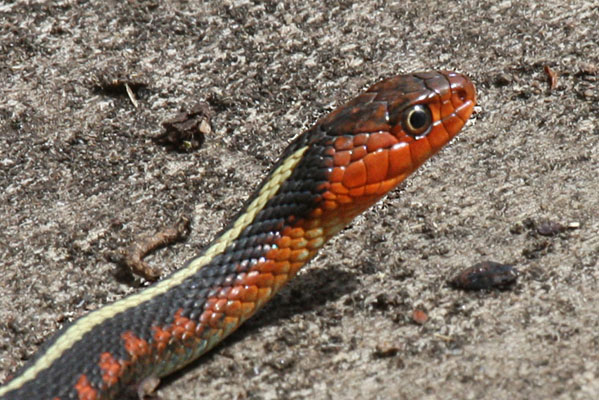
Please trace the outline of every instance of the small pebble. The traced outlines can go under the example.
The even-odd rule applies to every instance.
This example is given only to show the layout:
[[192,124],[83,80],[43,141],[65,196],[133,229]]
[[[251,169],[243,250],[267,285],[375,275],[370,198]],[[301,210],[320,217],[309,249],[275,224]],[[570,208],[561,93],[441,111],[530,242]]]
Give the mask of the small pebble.
[[501,289],[506,289],[515,283],[519,272],[511,265],[498,263],[491,261],[484,261],[463,270],[459,274],[449,281],[449,284],[455,288],[465,290],[477,290],[492,289],[496,288]]

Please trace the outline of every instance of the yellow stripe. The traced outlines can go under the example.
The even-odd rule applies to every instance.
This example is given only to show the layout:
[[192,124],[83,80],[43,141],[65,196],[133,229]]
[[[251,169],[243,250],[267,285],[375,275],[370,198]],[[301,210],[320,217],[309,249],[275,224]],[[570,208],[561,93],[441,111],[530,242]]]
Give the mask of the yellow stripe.
[[260,190],[259,194],[251,203],[230,229],[224,233],[207,249],[203,255],[192,260],[187,267],[174,273],[171,277],[160,282],[139,293],[130,296],[92,312],[73,323],[35,363],[5,386],[0,388],[0,397],[8,392],[19,388],[27,382],[34,379],[41,371],[50,367],[64,352],[70,348],[88,332],[101,323],[121,312],[139,305],[179,285],[188,277],[194,274],[216,256],[224,251],[254,219],[267,203],[276,193],[281,185],[290,175],[308,147],[307,146],[298,150],[286,159],[274,172],[269,180]]

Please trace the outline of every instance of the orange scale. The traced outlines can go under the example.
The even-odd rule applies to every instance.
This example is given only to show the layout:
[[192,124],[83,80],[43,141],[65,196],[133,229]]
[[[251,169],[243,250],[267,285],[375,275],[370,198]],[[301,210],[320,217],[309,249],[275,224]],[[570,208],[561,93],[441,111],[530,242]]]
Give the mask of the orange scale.
[[355,136],[353,142],[355,147],[364,145],[365,144],[366,144],[370,135],[371,134],[363,133],[362,133]]
[[345,151],[337,151],[333,157],[335,166],[340,167],[346,166],[350,163],[351,159],[351,152],[347,150]]
[[211,297],[207,299],[204,305],[204,309],[207,310],[213,310],[214,308],[214,306],[218,300],[217,298]]
[[[452,103],[451,104],[451,99],[447,99],[442,102],[440,106],[441,114],[446,116],[451,114],[453,113],[455,109]],[[437,119],[433,120],[436,121],[436,120]]]
[[292,263],[291,266],[291,273],[289,276],[290,278],[296,275],[300,268],[304,265],[305,265],[305,262],[298,262],[296,263]]
[[[474,103],[471,103],[470,105],[466,107],[465,106],[459,107],[461,108],[456,109],[456,114],[460,117],[463,122],[466,122],[470,117],[472,113],[474,105]],[[455,131],[454,135],[457,133]]]
[[328,156],[334,156],[334,155],[336,152],[334,148],[332,147],[328,147],[324,150],[324,154]]
[[239,323],[239,318],[232,316],[227,316],[223,321],[224,326],[230,327],[234,327],[238,325]]
[[269,299],[272,293],[272,288],[270,287],[267,287],[259,289],[257,304],[261,306],[265,301]]
[[354,200],[351,196],[345,195],[340,195],[338,198],[338,203],[341,204],[348,204],[353,202]]
[[239,316],[241,313],[242,308],[241,307],[242,303],[239,301],[228,301],[228,302],[225,309],[225,314],[228,316]]
[[377,183],[369,184],[365,186],[365,195],[371,196],[374,195],[378,194],[379,191],[382,183],[378,182]]
[[432,152],[432,149],[426,137],[425,137],[416,141],[410,145],[410,150],[413,162],[415,166],[418,166],[425,162],[430,156]]
[[399,142],[398,141],[397,138],[389,132],[379,132],[370,135],[367,142],[367,149],[369,154],[379,149],[388,148]]
[[362,160],[351,163],[346,169],[345,175],[343,179],[343,184],[348,188],[352,188],[364,185],[367,181],[367,176],[366,167],[363,161]]
[[455,115],[451,115],[453,116],[448,117],[443,120],[443,125],[447,132],[458,132],[461,128],[463,124],[463,122],[460,118]]
[[208,310],[202,313],[199,319],[200,324],[207,325],[209,322],[213,313],[212,311]]
[[272,285],[273,275],[270,273],[261,273],[257,271],[253,271],[248,274],[245,283],[248,285],[257,286],[259,290],[264,287],[268,287]]
[[293,240],[293,241],[290,247],[292,249],[302,249],[306,247],[307,243],[306,239],[304,238],[300,238]]
[[378,183],[382,181],[386,178],[388,170],[389,164],[389,150],[380,150],[369,154],[364,158],[364,162],[366,166],[367,176],[367,180],[370,184],[374,183]]
[[307,239],[311,239],[316,238],[323,236],[323,231],[321,227],[319,226],[314,229],[307,231],[305,236]]
[[277,241],[277,245],[282,248],[290,247],[292,240],[289,236],[281,236]]
[[396,177],[397,178],[388,179],[383,181],[380,186],[377,195],[383,195],[385,194],[394,188],[401,180]]
[[442,105],[440,104],[439,100],[438,100],[431,103],[429,103],[429,108],[431,112],[433,122],[442,119],[443,115],[441,112]]
[[174,327],[172,330],[172,336],[178,340],[182,340],[182,338],[186,331],[181,327]]
[[223,288],[219,291],[218,296],[220,298],[227,298],[231,290],[231,288],[232,287],[228,286]]
[[241,314],[242,316],[246,316],[251,315],[254,311],[255,307],[255,303],[253,301],[251,302],[245,302],[241,303]]
[[291,251],[289,248],[281,248],[277,249],[272,249],[267,252],[266,257],[273,260],[279,261],[283,261],[288,259]]
[[308,242],[307,247],[310,250],[317,250],[320,248],[324,245],[324,240],[322,237],[318,237],[318,238],[313,239]]
[[364,195],[364,186],[360,186],[360,187],[353,188],[349,190],[349,195],[353,197],[360,197]]
[[437,124],[432,128],[427,137],[429,142],[431,146],[435,151],[438,150],[446,144],[450,139],[445,128],[442,124]]
[[275,279],[274,283],[273,288],[275,291],[277,290],[285,284],[289,279],[290,278],[286,275],[278,275],[274,277],[276,278]]
[[291,262],[300,261],[306,261],[309,255],[309,254],[308,250],[304,249],[299,249],[291,252],[290,258],[289,258]]
[[341,182],[343,178],[345,171],[345,167],[341,166],[342,167],[336,167],[331,170],[329,177],[329,181],[333,183],[333,185],[337,182]]
[[410,149],[410,146],[406,144],[399,144],[392,147],[389,151],[389,166],[387,176],[388,178],[392,178],[401,174],[411,171],[412,167],[412,161]]
[[334,146],[337,151],[344,150],[349,150],[353,148],[354,146],[353,141],[353,137],[351,136],[341,136],[336,138],[334,142]]
[[310,213],[310,217],[313,218],[318,218],[318,217],[322,216],[323,212],[322,208],[318,207],[317,207]]
[[329,191],[327,191],[322,195],[323,199],[328,200],[332,200],[332,201],[336,200],[336,196],[337,197],[333,192]]
[[360,159],[366,156],[368,153],[366,146],[361,146],[354,148],[351,152],[351,161],[355,161]]
[[300,227],[295,227],[297,228],[285,228],[282,233],[284,235],[293,238],[303,237],[304,235],[304,229]]
[[228,300],[226,299],[220,299],[214,304],[213,311],[218,312],[222,312],[224,309],[226,305]]
[[350,191],[341,183],[333,183],[331,186],[331,190],[336,193],[339,194],[346,194]]
[[[258,271],[262,273],[270,272],[276,269],[276,264],[275,260],[269,259],[266,260],[258,264],[252,268],[253,270]],[[288,247],[284,249],[288,250]]]
[[[315,220],[310,220],[306,221],[305,226],[306,230],[310,230],[315,229],[320,227],[322,223],[320,219],[313,219]],[[308,237],[305,232],[304,233],[303,237]]]
[[214,313],[210,316],[210,320],[208,321],[208,325],[212,328],[217,328],[215,329],[221,328],[222,324],[222,319],[224,315],[223,313]]

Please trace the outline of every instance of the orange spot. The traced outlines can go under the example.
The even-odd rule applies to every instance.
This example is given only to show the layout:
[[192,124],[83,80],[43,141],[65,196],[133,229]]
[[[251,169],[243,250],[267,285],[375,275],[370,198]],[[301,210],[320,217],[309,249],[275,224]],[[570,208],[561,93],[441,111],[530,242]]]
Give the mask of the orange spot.
[[381,150],[373,153],[369,153],[364,159],[364,164],[366,165],[366,169],[368,178],[368,183],[378,183],[382,181],[386,178],[388,170],[389,164],[389,150]]
[[398,142],[397,138],[388,132],[380,132],[371,135],[368,139],[367,144],[368,153],[371,153],[377,150],[385,148],[389,148]]
[[133,361],[139,357],[144,356],[150,354],[150,347],[148,343],[144,340],[138,337],[131,331],[127,331],[122,334],[121,337],[123,340],[125,349],[130,356]]
[[224,311],[228,300],[226,299],[220,299],[214,304],[213,311],[218,312],[222,312]]
[[351,161],[355,161],[360,159],[364,157],[368,152],[366,148],[366,146],[361,146],[354,148],[351,152]]
[[98,395],[97,390],[92,387],[87,378],[85,374],[82,374],[75,385],[76,392],[77,390],[79,400],[98,400]]
[[346,150],[351,150],[354,146],[353,141],[353,137],[351,136],[341,136],[336,138],[334,144],[335,148],[337,151]]
[[343,181],[344,186],[348,188],[352,188],[364,185],[367,181],[367,177],[366,168],[362,160],[353,163],[347,166],[345,174]]
[[346,166],[350,163],[351,159],[351,152],[349,151],[340,151],[335,153],[334,158],[334,165],[338,167],[341,166]]
[[122,365],[116,360],[112,354],[108,352],[105,352],[100,355],[100,359],[99,366],[102,371],[102,378],[104,383],[109,387],[117,384],[122,373]]
[[387,177],[389,178],[393,178],[401,174],[408,173],[412,170],[412,160],[411,156],[410,147],[408,144],[400,144],[392,147],[389,151],[389,167]]

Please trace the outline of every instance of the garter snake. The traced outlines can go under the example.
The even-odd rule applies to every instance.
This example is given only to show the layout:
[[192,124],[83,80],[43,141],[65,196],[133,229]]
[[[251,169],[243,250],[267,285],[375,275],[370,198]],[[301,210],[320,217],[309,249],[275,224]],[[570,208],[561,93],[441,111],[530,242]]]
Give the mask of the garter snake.
[[211,349],[257,311],[316,254],[326,241],[337,233],[355,217],[395,187],[457,134],[471,115],[476,99],[474,86],[465,76],[452,72],[425,72],[393,77],[382,81],[320,120],[291,143],[240,212],[200,255],[188,261],[183,267],[161,281],[139,292],[89,313],[56,333],[20,371],[0,391],[0,399],[87,400],[121,398],[124,390],[147,379],[161,377],[181,368]]

